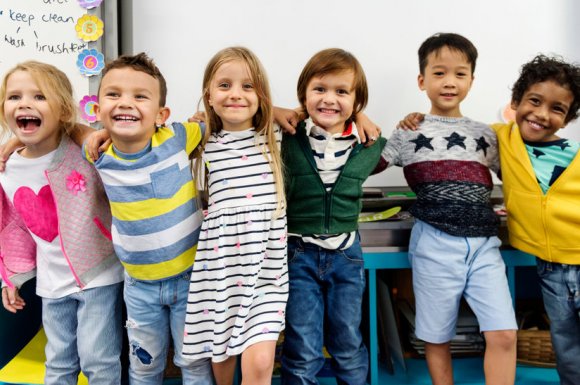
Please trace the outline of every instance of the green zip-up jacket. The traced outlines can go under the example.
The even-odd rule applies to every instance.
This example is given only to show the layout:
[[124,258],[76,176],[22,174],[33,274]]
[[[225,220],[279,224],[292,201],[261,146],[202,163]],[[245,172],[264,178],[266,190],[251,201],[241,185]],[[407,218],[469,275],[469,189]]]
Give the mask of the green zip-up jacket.
[[298,234],[335,234],[351,232],[358,228],[358,217],[362,207],[362,185],[375,168],[380,160],[382,150],[387,140],[381,137],[373,146],[367,147],[360,143],[355,146],[334,185],[330,192],[326,190],[318,173],[316,165],[305,129],[305,125],[302,121],[298,126],[296,134],[292,135],[285,134],[282,143],[282,156],[285,172],[284,176],[286,191],[288,232]]

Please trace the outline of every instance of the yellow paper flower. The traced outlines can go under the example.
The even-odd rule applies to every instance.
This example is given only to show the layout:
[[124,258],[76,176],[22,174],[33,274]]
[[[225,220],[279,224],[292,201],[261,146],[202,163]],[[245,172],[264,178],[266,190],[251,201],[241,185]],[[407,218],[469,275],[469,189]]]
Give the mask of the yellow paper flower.
[[98,40],[103,34],[104,30],[104,22],[94,15],[85,15],[78,19],[75,28],[78,37],[86,42]]

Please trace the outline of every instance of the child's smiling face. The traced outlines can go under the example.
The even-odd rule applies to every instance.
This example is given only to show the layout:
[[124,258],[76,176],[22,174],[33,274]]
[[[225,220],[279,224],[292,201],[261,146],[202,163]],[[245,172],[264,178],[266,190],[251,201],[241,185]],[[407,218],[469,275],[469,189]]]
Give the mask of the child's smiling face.
[[556,82],[551,80],[547,80],[532,85],[527,89],[519,103],[512,102],[512,107],[516,112],[516,123],[518,124],[522,138],[526,141],[535,142],[547,142],[559,139],[559,137],[554,134],[566,125],[566,117],[574,99],[572,92],[567,88],[562,86]]
[[316,125],[324,129],[330,133],[343,133],[346,121],[352,116],[355,103],[354,76],[354,72],[350,70],[335,73],[331,73],[321,76],[316,76],[309,80],[306,90],[306,100],[305,104],[308,114]]
[[418,78],[418,84],[420,89],[426,91],[427,95],[431,101],[431,114],[436,115],[450,117],[461,117],[460,104],[465,98],[469,91],[473,81],[472,70],[472,66],[463,52],[444,46],[440,50],[432,52],[428,55],[427,64],[423,72]]
[[3,102],[4,113],[8,125],[15,135],[27,147],[20,153],[24,156],[34,158],[44,155],[57,148],[60,140],[60,110],[54,111],[49,101],[50,97],[54,99],[54,95],[45,95],[40,89],[36,82],[28,71],[16,71],[8,77],[6,84],[6,96]]
[[156,124],[164,124],[169,115],[169,109],[160,105],[160,88],[159,81],[147,73],[135,70],[129,67],[112,69],[102,78],[99,93],[99,103],[95,107],[97,116],[109,133],[116,148],[125,153],[134,153],[140,151],[148,144],[156,129]]

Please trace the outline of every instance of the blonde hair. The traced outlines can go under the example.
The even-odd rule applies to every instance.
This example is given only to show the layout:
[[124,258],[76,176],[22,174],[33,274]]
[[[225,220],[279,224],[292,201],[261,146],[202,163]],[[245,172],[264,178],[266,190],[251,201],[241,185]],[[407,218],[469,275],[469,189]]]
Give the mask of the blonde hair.
[[4,103],[6,99],[6,89],[8,78],[15,73],[19,71],[28,72],[46,99],[53,114],[57,115],[60,123],[61,132],[69,136],[77,129],[76,125],[77,119],[77,107],[74,99],[72,86],[66,74],[54,66],[49,64],[36,61],[26,61],[18,64],[6,73],[3,79],[0,89],[0,100],[2,104],[2,108],[0,108],[0,124],[3,128],[4,133],[10,132],[4,112]]
[[[268,81],[265,70],[256,55],[245,47],[228,47],[216,53],[207,65],[204,74],[202,87],[204,108],[206,112],[206,131],[199,150],[196,154],[197,164],[195,173],[198,180],[202,174],[202,166],[201,155],[206,144],[212,133],[219,133],[224,127],[221,119],[209,104],[209,90],[211,82],[219,68],[224,64],[234,61],[239,61],[246,64],[256,93],[259,101],[258,109],[252,120],[253,125],[259,136],[266,140],[257,140],[256,145],[262,145],[262,152],[270,164],[274,177],[277,200],[277,208],[275,216],[279,215],[285,204],[284,186],[282,176],[282,166],[279,148],[277,144],[273,121],[273,109]],[[207,192],[207,180],[203,187]],[[266,156],[268,150],[271,157]]]
[[334,74],[346,71],[353,71],[354,77],[353,88],[355,92],[355,98],[353,112],[347,123],[354,121],[357,114],[363,110],[367,103],[368,99],[368,89],[366,77],[363,69],[359,62],[354,55],[347,51],[337,48],[330,48],[318,52],[310,59],[303,69],[299,78],[297,85],[297,95],[303,111],[307,114],[306,103],[306,96],[308,84],[312,78],[324,76],[328,74]]

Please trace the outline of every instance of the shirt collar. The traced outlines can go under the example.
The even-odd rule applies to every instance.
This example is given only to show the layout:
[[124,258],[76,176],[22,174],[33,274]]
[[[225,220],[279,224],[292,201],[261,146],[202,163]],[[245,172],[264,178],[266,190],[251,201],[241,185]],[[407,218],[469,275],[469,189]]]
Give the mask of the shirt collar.
[[305,120],[305,127],[306,135],[309,137],[312,131],[315,135],[324,135],[327,139],[329,138],[350,137],[354,138],[357,143],[361,143],[357,128],[354,122],[350,123],[350,124],[342,133],[330,134],[325,130],[321,128],[314,123],[310,117]]

